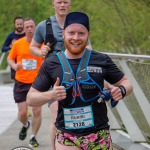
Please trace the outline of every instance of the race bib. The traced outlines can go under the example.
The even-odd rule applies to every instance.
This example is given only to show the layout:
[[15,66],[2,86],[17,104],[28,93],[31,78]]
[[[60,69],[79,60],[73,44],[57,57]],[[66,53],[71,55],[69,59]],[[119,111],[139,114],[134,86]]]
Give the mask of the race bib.
[[35,70],[37,67],[37,60],[31,59],[22,59],[22,65],[24,70]]
[[93,114],[91,106],[85,106],[87,107],[71,108],[64,108],[64,117],[65,125],[65,129],[79,129],[93,127],[94,125],[94,123]]

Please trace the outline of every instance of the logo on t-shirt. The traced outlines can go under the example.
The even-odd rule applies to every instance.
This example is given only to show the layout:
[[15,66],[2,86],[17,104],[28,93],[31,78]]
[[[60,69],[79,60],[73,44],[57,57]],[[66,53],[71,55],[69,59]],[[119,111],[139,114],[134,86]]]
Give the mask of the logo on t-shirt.
[[102,73],[102,69],[103,68],[99,67],[88,66],[87,69],[88,72],[91,73]]

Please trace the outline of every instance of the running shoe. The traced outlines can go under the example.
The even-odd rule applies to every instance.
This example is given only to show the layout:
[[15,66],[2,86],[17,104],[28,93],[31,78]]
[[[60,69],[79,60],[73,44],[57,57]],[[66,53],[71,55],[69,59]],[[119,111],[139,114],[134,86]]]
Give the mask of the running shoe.
[[29,145],[31,148],[34,147],[38,147],[39,145],[39,144],[34,136],[31,140],[30,138],[30,142]]
[[28,127],[27,128],[23,126],[19,134],[19,138],[20,140],[24,140],[26,138],[27,134],[27,130],[28,130],[30,126],[30,122],[28,120]]

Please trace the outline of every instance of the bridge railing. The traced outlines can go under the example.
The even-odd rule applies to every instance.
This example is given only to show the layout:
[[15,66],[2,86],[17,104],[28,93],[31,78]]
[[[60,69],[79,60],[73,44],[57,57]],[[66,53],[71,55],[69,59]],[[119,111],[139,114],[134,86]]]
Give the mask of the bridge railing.
[[7,53],[0,53],[0,84],[9,83],[9,82],[13,82],[13,81],[10,77],[10,68],[7,63],[7,57],[9,52],[5,52]]
[[114,60],[119,68],[128,76],[131,81],[133,85],[133,93],[125,98],[119,102],[116,108],[111,109],[108,104],[108,112],[110,121],[110,125],[112,130],[122,130],[126,132],[129,136],[133,142],[143,142],[148,143],[150,140],[150,88],[150,77],[149,79],[150,73],[150,56],[144,55],[123,54],[113,53],[105,53],[107,54]]

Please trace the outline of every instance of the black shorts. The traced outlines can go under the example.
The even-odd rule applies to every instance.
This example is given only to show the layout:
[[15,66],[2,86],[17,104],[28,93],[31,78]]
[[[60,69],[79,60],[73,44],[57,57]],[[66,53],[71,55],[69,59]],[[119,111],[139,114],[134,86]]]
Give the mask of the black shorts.
[[18,103],[26,101],[26,97],[29,90],[32,84],[28,84],[20,82],[16,80],[15,79],[14,89],[14,91],[13,89],[15,103]]

